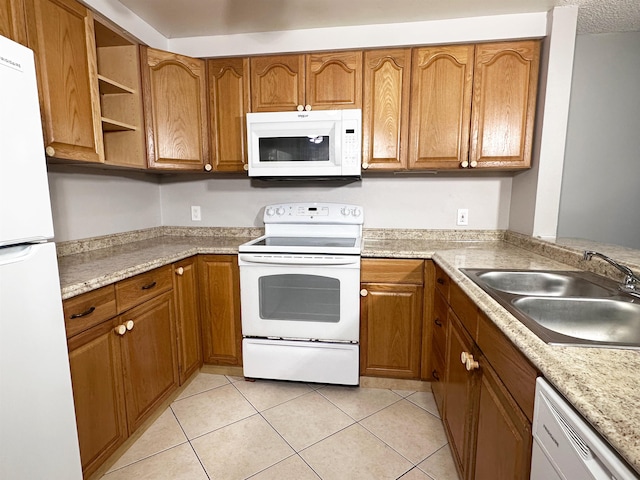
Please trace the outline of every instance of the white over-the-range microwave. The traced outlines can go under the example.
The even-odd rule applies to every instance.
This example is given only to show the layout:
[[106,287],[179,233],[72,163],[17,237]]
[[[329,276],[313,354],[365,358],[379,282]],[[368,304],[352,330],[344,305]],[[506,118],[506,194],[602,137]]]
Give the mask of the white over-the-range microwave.
[[291,178],[298,177],[317,178],[344,177],[359,178],[361,174],[362,122],[360,109],[347,109],[343,110],[328,110],[285,112],[269,112],[247,113],[248,176],[252,177]]

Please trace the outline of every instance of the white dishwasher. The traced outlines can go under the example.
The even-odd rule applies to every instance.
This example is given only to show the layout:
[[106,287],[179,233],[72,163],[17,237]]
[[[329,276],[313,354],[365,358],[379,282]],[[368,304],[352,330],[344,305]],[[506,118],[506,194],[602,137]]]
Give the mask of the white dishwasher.
[[532,429],[533,441],[531,473],[530,480],[586,480],[590,479],[601,480],[631,480],[640,478],[612,449],[593,429],[584,419],[580,417],[560,394],[543,378],[539,377],[536,382],[536,390],[533,425]]

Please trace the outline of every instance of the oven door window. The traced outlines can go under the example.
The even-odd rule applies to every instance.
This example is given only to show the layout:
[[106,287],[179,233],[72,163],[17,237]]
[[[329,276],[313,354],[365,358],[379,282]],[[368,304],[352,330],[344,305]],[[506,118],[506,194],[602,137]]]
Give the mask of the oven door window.
[[266,320],[291,320],[305,322],[315,322],[336,323],[340,322],[340,281],[335,278],[305,274],[282,274],[259,277],[259,298],[260,318]]

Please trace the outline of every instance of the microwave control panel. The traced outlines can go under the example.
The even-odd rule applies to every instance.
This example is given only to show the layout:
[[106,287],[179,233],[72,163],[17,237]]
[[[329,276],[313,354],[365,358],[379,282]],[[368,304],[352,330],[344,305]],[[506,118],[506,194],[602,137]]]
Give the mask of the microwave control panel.
[[[350,174],[354,173],[359,174],[361,161],[361,110],[346,110],[343,112],[342,129],[342,152],[343,174]],[[350,118],[352,115],[358,118]]]

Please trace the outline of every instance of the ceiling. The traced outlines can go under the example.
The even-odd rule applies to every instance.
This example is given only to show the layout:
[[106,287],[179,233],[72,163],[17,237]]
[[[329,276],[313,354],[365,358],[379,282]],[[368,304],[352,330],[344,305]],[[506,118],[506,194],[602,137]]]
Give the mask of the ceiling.
[[549,10],[555,6],[579,5],[578,34],[640,31],[640,0],[634,0],[180,0],[119,0],[128,8],[167,38],[178,38],[222,35],[358,25],[368,25],[436,20],[493,15],[540,12]]

